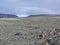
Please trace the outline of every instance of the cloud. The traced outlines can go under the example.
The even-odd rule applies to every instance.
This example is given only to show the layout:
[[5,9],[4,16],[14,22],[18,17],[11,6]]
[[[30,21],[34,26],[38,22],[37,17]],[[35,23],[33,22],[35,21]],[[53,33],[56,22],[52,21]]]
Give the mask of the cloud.
[[0,13],[10,13],[15,14],[24,15],[37,14],[46,13],[44,14],[48,13],[51,14],[49,13],[53,14],[57,14],[58,13],[59,15],[60,11],[60,0],[0,0]]
[[49,9],[37,7],[23,7],[22,10],[23,13],[30,14],[42,14],[40,13],[44,14],[42,13],[49,14],[56,14],[56,12],[54,11],[49,10]]
[[59,3],[60,1],[60,0],[45,0],[46,2],[55,3]]

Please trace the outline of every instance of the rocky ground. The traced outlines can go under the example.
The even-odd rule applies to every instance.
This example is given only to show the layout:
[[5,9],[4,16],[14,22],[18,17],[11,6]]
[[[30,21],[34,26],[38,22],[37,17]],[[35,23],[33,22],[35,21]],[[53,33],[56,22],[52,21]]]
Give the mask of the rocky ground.
[[4,18],[2,19],[1,17],[0,22],[0,45],[60,45],[59,43],[60,41],[60,18],[56,17],[52,17],[44,16],[46,17],[42,16],[40,17],[34,17],[24,18],[20,18],[16,19],[18,18],[15,19],[11,18],[13,19],[9,18]]

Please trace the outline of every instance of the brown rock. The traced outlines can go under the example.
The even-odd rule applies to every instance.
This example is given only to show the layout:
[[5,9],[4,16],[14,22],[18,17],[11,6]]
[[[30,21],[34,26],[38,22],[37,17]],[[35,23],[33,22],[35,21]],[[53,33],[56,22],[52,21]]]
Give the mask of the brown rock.
[[35,42],[35,45],[50,45],[46,42]]

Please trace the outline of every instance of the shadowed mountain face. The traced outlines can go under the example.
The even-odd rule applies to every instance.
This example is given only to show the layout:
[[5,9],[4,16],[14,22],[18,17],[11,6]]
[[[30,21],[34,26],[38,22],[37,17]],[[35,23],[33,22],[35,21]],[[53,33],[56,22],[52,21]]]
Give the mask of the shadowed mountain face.
[[0,18],[18,18],[18,16],[11,14],[0,14]]

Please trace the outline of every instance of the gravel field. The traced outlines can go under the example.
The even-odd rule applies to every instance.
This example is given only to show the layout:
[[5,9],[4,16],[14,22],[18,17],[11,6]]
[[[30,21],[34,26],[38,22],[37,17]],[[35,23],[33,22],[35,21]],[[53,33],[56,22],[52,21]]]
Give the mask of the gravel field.
[[[51,16],[50,17],[49,16],[46,16],[44,17],[44,16],[41,16],[41,17],[29,17],[30,18],[26,17],[26,18],[2,18],[0,19],[0,45],[60,45],[59,42],[60,42],[60,18],[59,17],[51,17]],[[47,39],[49,40],[51,38],[50,42],[48,43]],[[48,43],[48,44],[45,44],[45,43]],[[55,39],[56,39],[56,40]],[[43,42],[44,42],[44,43]],[[42,43],[43,43],[43,44]],[[55,44],[56,43],[56,44]]]

